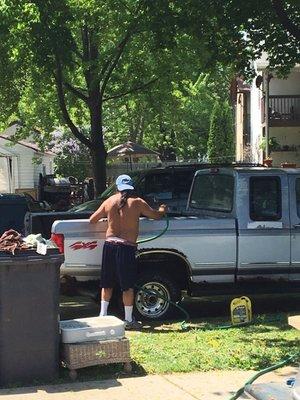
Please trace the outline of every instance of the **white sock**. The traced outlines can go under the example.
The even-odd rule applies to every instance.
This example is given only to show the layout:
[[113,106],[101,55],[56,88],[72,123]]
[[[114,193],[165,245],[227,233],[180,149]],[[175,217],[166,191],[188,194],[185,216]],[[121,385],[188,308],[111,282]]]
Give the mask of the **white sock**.
[[133,306],[124,306],[125,312],[125,320],[128,322],[132,322],[132,316],[133,310]]
[[107,314],[108,307],[109,305],[109,301],[101,300],[101,310],[99,316],[106,316]]

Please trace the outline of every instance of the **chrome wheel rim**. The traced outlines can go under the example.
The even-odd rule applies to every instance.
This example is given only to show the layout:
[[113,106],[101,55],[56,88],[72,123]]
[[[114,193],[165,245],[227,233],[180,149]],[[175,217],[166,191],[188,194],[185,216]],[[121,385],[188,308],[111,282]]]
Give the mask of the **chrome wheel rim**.
[[142,288],[138,290],[135,297],[135,304],[136,308],[140,314],[146,317],[157,318],[161,316],[166,312],[169,307],[169,303],[170,297],[169,293],[167,289],[163,284],[156,282],[148,282],[140,287]]

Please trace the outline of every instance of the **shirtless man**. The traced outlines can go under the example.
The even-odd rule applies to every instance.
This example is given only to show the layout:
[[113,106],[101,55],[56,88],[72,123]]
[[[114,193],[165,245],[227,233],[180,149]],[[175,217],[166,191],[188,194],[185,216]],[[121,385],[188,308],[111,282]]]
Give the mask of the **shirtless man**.
[[125,312],[125,329],[136,329],[140,327],[139,323],[133,319],[134,286],[136,282],[137,274],[137,264],[135,256],[137,245],[136,243],[139,231],[139,217],[143,215],[149,218],[156,219],[162,218],[166,214],[167,206],[161,205],[158,211],[153,209],[142,199],[134,195],[134,187],[131,178],[127,175],[120,175],[116,181],[118,192],[103,202],[96,212],[90,218],[90,223],[94,223],[107,216],[108,226],[106,233],[106,240],[104,244],[101,274],[101,283],[102,287],[101,298],[101,307],[100,316],[106,316],[114,285],[118,283],[123,293],[123,301]]

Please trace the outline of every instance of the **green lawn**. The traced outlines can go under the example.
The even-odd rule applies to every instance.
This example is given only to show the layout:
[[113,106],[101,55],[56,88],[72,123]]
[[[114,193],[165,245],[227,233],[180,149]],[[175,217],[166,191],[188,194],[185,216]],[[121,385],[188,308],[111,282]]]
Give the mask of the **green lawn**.
[[[255,324],[246,327],[223,330],[215,327],[220,324],[228,324],[228,320],[218,318],[193,322],[188,331],[182,331],[179,323],[152,324],[146,327],[140,332],[129,332],[128,336],[131,344],[131,353],[134,363],[133,374],[160,374],[178,372],[185,372],[219,370],[259,370],[299,352],[300,332],[290,327],[287,323],[287,315],[283,314],[259,316]],[[118,377],[122,373],[122,367],[118,365],[110,365],[83,369],[79,371],[79,380],[89,380]],[[60,381],[70,380],[65,369],[62,373]],[[206,328],[205,330],[196,330],[200,326]]]
[[188,331],[182,331],[179,324],[166,324],[157,329],[151,327],[148,331],[130,334],[132,356],[136,364],[143,368],[146,373],[163,373],[237,369],[242,370],[247,370],[251,369],[258,370],[277,362],[299,351],[300,332],[290,327],[287,323],[287,315],[277,315],[276,318],[260,316],[255,324],[246,327],[234,328],[224,330],[215,328],[216,324],[228,323],[228,321],[218,319],[210,320],[209,330],[198,330],[195,325],[195,320]]

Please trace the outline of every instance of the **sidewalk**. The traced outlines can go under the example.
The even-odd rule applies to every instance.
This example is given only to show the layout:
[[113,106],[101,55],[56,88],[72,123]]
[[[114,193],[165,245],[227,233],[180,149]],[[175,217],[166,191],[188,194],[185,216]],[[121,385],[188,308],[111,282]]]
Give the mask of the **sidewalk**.
[[[160,375],[150,375],[142,377],[135,377],[86,382],[77,382],[68,384],[0,390],[0,394],[1,400],[93,400],[97,399],[106,400],[188,400],[228,400],[232,394],[246,382],[256,372],[250,371],[216,371],[211,372],[184,374]],[[258,382],[268,382],[272,381],[281,382],[285,382],[287,378],[296,375],[297,368],[287,367],[265,375],[259,378]],[[240,399],[248,399],[245,396]]]

